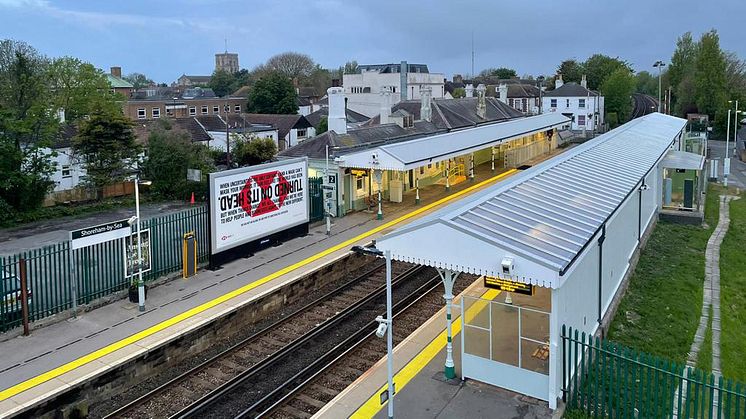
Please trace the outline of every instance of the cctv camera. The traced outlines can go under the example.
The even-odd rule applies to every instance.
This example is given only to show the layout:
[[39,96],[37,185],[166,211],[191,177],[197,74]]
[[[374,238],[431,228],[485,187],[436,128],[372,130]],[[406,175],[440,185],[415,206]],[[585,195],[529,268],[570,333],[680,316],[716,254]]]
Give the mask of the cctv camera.
[[376,335],[380,338],[384,337],[386,335],[387,329],[387,324],[382,322],[383,323],[379,323],[379,324],[376,331]]

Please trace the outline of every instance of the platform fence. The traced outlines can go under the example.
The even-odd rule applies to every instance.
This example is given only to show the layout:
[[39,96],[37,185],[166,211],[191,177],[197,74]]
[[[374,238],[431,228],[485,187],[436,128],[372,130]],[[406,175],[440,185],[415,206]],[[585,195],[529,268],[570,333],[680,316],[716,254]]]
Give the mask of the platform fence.
[[696,418],[723,419],[746,417],[746,385],[723,377],[632,349],[610,341],[591,336],[563,326],[562,330],[563,372],[563,400],[566,404],[568,412],[577,412],[581,416],[609,418]]
[[[68,241],[58,243],[6,256],[0,256],[0,271],[2,275],[0,282],[0,332],[5,332],[21,325],[20,276],[20,264],[23,259],[26,263],[28,288],[31,293],[29,308],[29,321],[34,322],[73,308],[73,295],[77,291],[77,305],[88,304],[98,299],[128,288],[130,283],[124,272],[125,260],[123,238],[75,250],[71,253]],[[194,231],[197,241],[198,262],[206,262],[209,255],[208,215],[206,206],[199,206],[174,213],[143,220],[143,229],[150,229],[150,236],[152,252],[152,265],[150,270],[143,275],[146,282],[182,270],[183,235]],[[74,288],[72,278],[76,278]]]

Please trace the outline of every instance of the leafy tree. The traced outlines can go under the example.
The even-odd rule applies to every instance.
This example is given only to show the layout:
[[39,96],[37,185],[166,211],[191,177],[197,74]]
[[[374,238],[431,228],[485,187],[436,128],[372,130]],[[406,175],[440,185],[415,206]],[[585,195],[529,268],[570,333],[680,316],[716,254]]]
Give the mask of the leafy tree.
[[258,113],[281,114],[295,114],[298,110],[296,99],[297,95],[292,83],[288,77],[281,73],[277,72],[272,72],[267,74],[256,82],[249,95],[248,108],[250,112]]
[[243,139],[236,142],[235,146],[235,150],[233,153],[235,161],[241,166],[261,164],[272,159],[277,154],[277,148],[274,142],[271,138],[262,138],[252,137],[254,138]]
[[9,206],[18,211],[24,211],[38,207],[53,184],[49,179],[53,170],[51,158],[52,154],[45,148],[50,146],[59,132],[59,125],[48,104],[52,101],[47,82],[48,59],[26,43],[3,39],[0,43],[0,207]]
[[89,118],[80,123],[78,135],[73,139],[73,149],[76,155],[82,158],[86,172],[86,182],[100,193],[103,186],[122,181],[137,167],[137,162],[141,147],[136,141],[131,121],[120,112],[110,112],[96,111]]
[[194,192],[201,196],[207,192],[206,176],[202,176],[205,180],[199,182],[190,181],[186,179],[187,169],[200,169],[204,175],[214,170],[208,148],[204,145],[192,142],[189,134],[182,130],[174,129],[167,120],[161,120],[156,128],[148,136],[147,157],[142,166],[144,178],[153,181],[151,190],[162,197],[174,199],[184,199]]
[[316,128],[316,134],[318,135],[328,131],[328,118],[326,117],[322,117],[319,122],[318,126],[314,128]]
[[696,91],[696,99],[697,107],[700,113],[705,113],[713,117],[717,111],[725,105],[726,101],[726,81],[725,77],[726,65],[725,59],[719,45],[719,37],[715,29],[703,34],[699,42],[697,57],[695,63],[695,71],[694,76]]
[[53,60],[48,68],[48,78],[49,88],[52,93],[53,106],[57,109],[64,109],[66,120],[75,121],[98,110],[104,109],[112,112],[120,108],[115,94],[111,92],[108,80],[101,70],[96,69],[93,65],[72,57],[61,57]]
[[465,90],[466,89],[458,87],[460,88],[455,88],[452,94],[453,97],[456,98],[461,98],[465,97]]
[[302,80],[310,76],[316,67],[314,62],[309,55],[293,52],[287,52],[278,54],[270,58],[265,65],[266,70],[278,72],[292,80],[293,79]]
[[636,92],[653,96],[657,97],[658,91],[658,82],[657,77],[655,77],[650,73],[646,71],[640,71],[635,75],[636,81]]
[[312,87],[319,95],[323,95],[326,91],[332,84],[332,71],[323,68],[317,64],[313,71],[307,79],[302,84],[303,86]]
[[141,88],[148,87],[155,84],[153,81],[143,74],[135,72],[122,77],[127,81],[132,84],[135,89],[139,89]]
[[222,70],[216,70],[212,75],[209,83],[209,87],[214,91],[216,95],[222,97],[233,92],[233,88],[235,80],[234,75]]
[[500,79],[509,79],[517,77],[517,72],[513,69],[508,68],[504,67],[498,68],[488,68],[480,72],[479,77],[486,78],[490,77]]
[[697,43],[694,41],[690,32],[687,32],[677,39],[676,47],[667,71],[670,85],[676,87],[683,81],[686,76],[692,74],[694,70],[697,53]]
[[615,113],[620,121],[626,121],[630,118],[632,109],[632,102],[631,95],[635,92],[636,80],[630,71],[626,68],[620,67],[606,77],[604,82],[600,89],[604,97],[606,113]]
[[[587,79],[587,84],[589,89],[595,90],[599,89],[607,77],[619,69],[624,69],[631,73],[632,69],[631,66],[626,62],[617,57],[615,58],[600,54],[594,54],[585,61],[583,65]],[[624,120],[621,116],[620,114],[620,120]]]
[[350,61],[346,62],[343,68],[343,74],[355,74],[359,73],[358,62],[355,60]]
[[[586,72],[583,65],[574,59],[567,59],[560,64],[557,69],[557,73],[561,74],[564,82],[573,82],[580,83],[582,75]],[[552,82],[551,86],[555,85]]]

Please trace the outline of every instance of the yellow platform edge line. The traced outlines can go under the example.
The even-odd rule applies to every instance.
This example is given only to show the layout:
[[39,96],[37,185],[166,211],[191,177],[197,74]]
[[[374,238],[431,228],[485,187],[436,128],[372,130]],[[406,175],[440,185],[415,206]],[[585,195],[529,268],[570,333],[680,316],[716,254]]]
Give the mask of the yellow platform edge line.
[[[394,382],[396,385],[396,391],[399,392],[428,364],[434,359],[437,354],[445,348],[447,343],[447,331],[444,330],[435,338],[419,353],[408,363],[394,375]],[[382,393],[387,390],[388,386],[387,384],[383,386],[350,416],[351,419],[368,419],[373,417],[389,403],[387,402],[380,404],[380,398]],[[478,307],[473,305],[466,311],[467,321],[472,320],[486,305],[480,304]],[[490,289],[481,296],[482,299],[493,300],[501,292],[498,290]],[[462,322],[456,321],[461,317],[454,319],[452,326],[452,335],[455,336],[461,332]]]
[[1,391],[0,392],[0,401],[4,400],[102,357],[176,324],[284,275],[346,247],[350,246],[356,242],[457,198],[463,195],[490,184],[517,172],[516,168],[507,171],[440,199],[383,224],[307,258],[281,269],[253,282],[186,311],[141,331],[46,372]]

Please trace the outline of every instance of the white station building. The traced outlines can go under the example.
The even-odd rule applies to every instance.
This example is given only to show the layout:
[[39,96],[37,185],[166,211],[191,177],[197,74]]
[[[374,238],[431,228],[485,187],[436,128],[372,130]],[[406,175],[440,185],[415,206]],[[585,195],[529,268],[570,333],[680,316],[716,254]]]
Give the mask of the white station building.
[[[527,170],[472,197],[453,204],[427,217],[377,240],[376,246],[396,260],[430,266],[438,269],[444,281],[447,307],[449,313],[453,283],[461,272],[532,286],[531,295],[515,295],[513,305],[495,299],[463,298],[461,306],[461,377],[474,379],[544,400],[554,409],[563,387],[561,327],[565,325],[589,334],[600,332],[611,314],[610,309],[645,234],[654,225],[662,205],[664,161],[678,146],[686,120],[657,113],[637,119]],[[450,358],[445,365],[453,371],[453,362]]]

